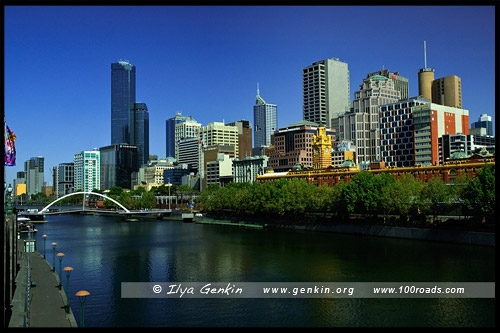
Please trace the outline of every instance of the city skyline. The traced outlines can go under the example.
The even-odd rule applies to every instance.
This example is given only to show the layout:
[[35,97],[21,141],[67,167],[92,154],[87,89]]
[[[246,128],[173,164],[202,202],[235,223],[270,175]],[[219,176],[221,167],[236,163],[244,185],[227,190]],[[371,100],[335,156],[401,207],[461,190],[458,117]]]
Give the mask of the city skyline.
[[[45,160],[45,181],[52,186],[51,170],[54,166],[72,161],[74,153],[110,145],[111,86],[109,64],[126,59],[137,68],[137,100],[147,103],[150,118],[149,151],[161,158],[165,153],[165,121],[180,112],[185,116],[192,116],[204,126],[211,122],[231,122],[243,119],[253,122],[253,109],[257,82],[264,97],[278,106],[278,129],[302,120],[302,69],[317,61],[336,57],[349,65],[351,101],[366,75],[384,68],[409,78],[409,96],[418,96],[418,70],[424,67],[423,41],[427,43],[427,66],[435,69],[435,78],[456,75],[462,79],[462,106],[470,112],[470,124],[484,114],[495,117],[494,82],[494,6],[392,6],[388,7],[348,6],[276,6],[136,7],[118,6],[112,7],[4,6],[5,121],[16,135],[17,162],[15,167],[5,167],[7,184],[12,183],[17,171],[22,171],[24,162],[35,156],[43,156]],[[146,18],[148,25],[129,24]]]

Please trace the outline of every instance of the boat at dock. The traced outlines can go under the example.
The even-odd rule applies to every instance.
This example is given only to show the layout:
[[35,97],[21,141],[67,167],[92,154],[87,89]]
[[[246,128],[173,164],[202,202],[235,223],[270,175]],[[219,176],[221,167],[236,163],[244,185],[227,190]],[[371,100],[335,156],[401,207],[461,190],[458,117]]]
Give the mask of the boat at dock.
[[33,224],[30,219],[26,217],[21,216],[17,218],[18,225],[18,229],[19,233],[33,233],[37,231],[37,229],[35,229]]
[[47,222],[43,214],[39,213],[38,209],[28,209],[25,211],[18,211],[17,216],[18,214],[18,222],[20,217],[29,219],[31,223],[45,223]]

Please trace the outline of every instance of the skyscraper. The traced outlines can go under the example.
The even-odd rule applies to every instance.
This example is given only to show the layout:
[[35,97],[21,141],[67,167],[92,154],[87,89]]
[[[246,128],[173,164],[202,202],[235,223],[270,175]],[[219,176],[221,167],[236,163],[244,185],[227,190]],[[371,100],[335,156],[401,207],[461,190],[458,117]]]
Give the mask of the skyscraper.
[[302,70],[303,80],[303,120],[314,122],[322,126],[331,127],[331,120],[349,110],[350,98],[350,83],[349,72],[347,63],[341,61],[337,58],[323,60],[316,62]]
[[136,100],[136,70],[135,66],[126,61],[120,61],[111,64],[111,144],[127,143],[131,144],[131,132],[134,128],[134,104]]
[[262,146],[271,146],[271,136],[277,128],[277,106],[273,104],[269,104],[264,101],[261,97],[259,93],[259,88],[257,88],[256,104],[253,109],[254,113],[254,147],[258,148]]
[[134,103],[134,130],[131,137],[130,144],[137,147],[138,159],[139,165],[147,163],[149,159],[149,114],[148,109],[145,103]]

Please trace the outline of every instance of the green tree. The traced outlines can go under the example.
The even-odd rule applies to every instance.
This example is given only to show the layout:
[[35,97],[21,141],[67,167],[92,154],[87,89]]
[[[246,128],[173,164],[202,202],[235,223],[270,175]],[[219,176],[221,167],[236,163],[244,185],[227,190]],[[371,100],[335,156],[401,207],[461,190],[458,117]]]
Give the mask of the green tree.
[[129,192],[123,191],[117,199],[118,203],[119,202],[125,207],[130,210],[131,209],[135,209],[136,205],[135,206],[135,201],[132,197],[132,196],[131,192]]
[[375,175],[367,171],[361,171],[353,177],[353,178],[348,184],[348,198],[354,200],[354,211],[366,214],[374,214],[381,211],[381,197],[382,189],[389,184],[395,181],[392,175],[384,173],[375,176]]
[[476,177],[469,181],[467,185],[461,194],[462,201],[466,208],[482,217],[482,221],[485,222],[487,217],[493,217],[495,214],[495,166],[490,164],[485,164],[478,173]]
[[430,212],[433,216],[433,220],[437,222],[437,216],[439,212],[441,206],[449,204],[453,193],[453,190],[448,186],[447,186],[441,178],[432,178],[426,183],[424,185],[420,194],[419,200],[419,204],[425,212]]
[[140,199],[138,199],[138,203],[137,206],[142,209],[151,209],[155,208],[157,203],[156,198],[153,192],[151,191],[144,193]]
[[118,197],[122,194],[123,190],[124,189],[118,186],[114,186],[112,187],[111,187],[108,193],[108,196],[113,197]]
[[415,179],[413,175],[405,174],[396,181],[389,184],[382,189],[381,198],[381,204],[386,214],[398,214],[403,219],[408,222],[411,213],[415,211],[417,208],[418,197],[422,188],[421,182]]

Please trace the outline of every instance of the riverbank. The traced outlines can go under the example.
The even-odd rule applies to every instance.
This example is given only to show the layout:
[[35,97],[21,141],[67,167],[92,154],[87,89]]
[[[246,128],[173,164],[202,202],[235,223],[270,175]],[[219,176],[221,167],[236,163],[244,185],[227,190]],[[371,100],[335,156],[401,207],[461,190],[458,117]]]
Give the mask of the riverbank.
[[351,234],[369,236],[385,237],[453,243],[477,245],[490,246],[495,246],[495,232],[488,228],[468,229],[462,226],[457,225],[441,224],[433,225],[433,228],[418,225],[412,226],[378,225],[365,220],[352,220],[347,223],[331,223],[323,221],[317,221],[309,223],[302,221],[295,223],[286,220],[272,219],[257,219],[248,217],[220,216],[207,215],[203,217],[195,217],[194,222],[206,220],[224,222],[225,225],[233,225],[237,226],[243,223],[257,225],[261,225],[265,228],[276,228],[294,230]]
[[[21,250],[19,258],[20,269],[17,275],[16,282],[17,287],[12,302],[12,315],[9,322],[9,328],[33,327],[66,327],[73,328],[78,327],[72,311],[67,302],[67,296],[64,289],[58,287],[61,283],[60,279],[57,273],[52,271],[53,267],[43,257],[39,252],[25,252]],[[22,249],[24,244],[23,240],[18,240],[19,244],[17,248]]]
[[[346,222],[333,222],[335,217],[329,216],[321,218],[315,215],[300,219],[293,223],[285,219],[227,215],[202,214],[204,216],[196,216],[190,221],[183,220],[182,214],[190,211],[173,211],[170,216],[163,217],[162,220],[180,221],[214,225],[243,227],[255,229],[272,228],[306,231],[339,233],[369,236],[385,237],[454,243],[489,246],[495,246],[495,234],[494,227],[486,227],[476,224],[474,228],[466,227],[463,220],[457,220],[449,224],[449,217],[438,217],[438,224],[433,225],[410,222],[411,226],[390,225],[383,225],[359,216],[351,218]],[[149,220],[158,219],[158,217],[152,216],[137,215],[127,221]],[[389,223],[393,220],[386,217]]]

